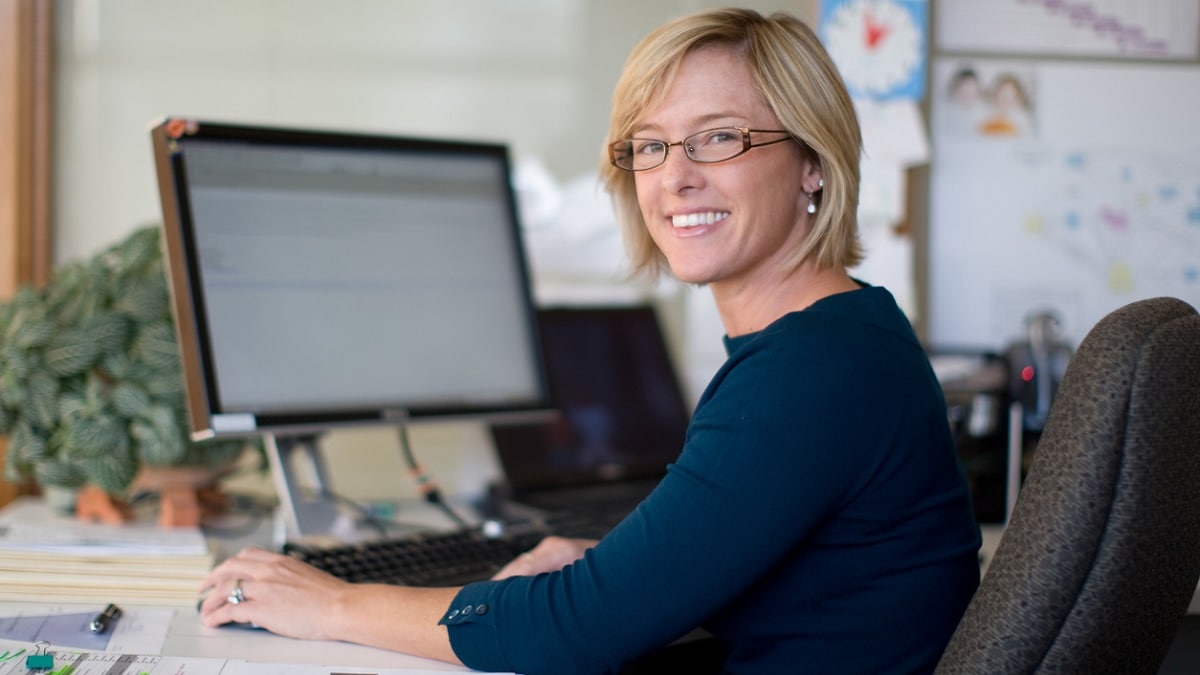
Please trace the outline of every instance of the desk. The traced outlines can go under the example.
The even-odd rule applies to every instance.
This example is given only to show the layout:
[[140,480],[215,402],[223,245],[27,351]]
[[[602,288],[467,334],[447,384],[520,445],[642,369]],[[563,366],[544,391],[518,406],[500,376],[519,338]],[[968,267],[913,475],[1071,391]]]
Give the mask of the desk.
[[[296,640],[275,635],[266,631],[235,628],[208,628],[200,624],[195,607],[177,606],[168,608],[175,612],[165,642],[159,655],[201,658],[245,660],[263,663],[323,665],[347,667],[384,668],[410,670],[416,673],[475,673],[462,667],[385,650],[338,642]],[[20,612],[36,611],[38,604],[1,602],[0,617],[16,616]],[[151,610],[165,607],[146,607]]]
[[176,613],[162,653],[166,655],[243,659],[261,662],[322,664],[342,666],[384,667],[441,672],[468,673],[473,671],[441,662],[370,647],[337,642],[299,640],[281,637],[265,631],[235,628],[208,628],[200,624],[195,608],[181,608]]
[[[472,673],[476,671],[435,661],[386,650],[339,642],[297,640],[283,637],[261,630],[234,628],[208,628],[200,624],[194,606],[177,609],[162,654],[167,655],[249,660],[258,662],[310,664],[408,669],[418,672]],[[245,538],[223,539],[218,541],[220,549],[227,554],[234,553],[245,545],[270,546],[271,533],[278,528],[267,519],[259,530]],[[406,518],[432,528],[449,526],[443,516],[423,502],[413,501],[413,509],[406,512]],[[465,511],[464,506],[456,504],[457,510]]]
[[[275,635],[265,631],[230,628],[207,628],[200,624],[194,604],[167,607],[174,613],[160,655],[167,656],[254,661],[260,663],[297,664],[409,670],[415,673],[470,673],[474,671],[435,661],[380,649],[338,642],[296,640]],[[982,526],[982,562],[985,571],[992,558],[1003,532],[1003,526]],[[0,602],[0,617],[14,616],[23,611],[27,612],[39,606],[30,603]],[[1200,616],[1200,588],[1193,597],[1188,613]],[[224,540],[221,547],[233,551],[243,543]],[[248,539],[261,539],[261,533],[256,533]]]
[[[136,653],[165,656],[228,660],[245,660],[260,663],[323,665],[339,667],[378,668],[410,670],[416,673],[475,673],[462,667],[385,650],[340,642],[310,641],[286,638],[261,630],[238,628],[209,628],[201,625],[194,601],[181,604],[159,605],[125,605],[130,614],[138,609],[171,611],[172,617],[162,648],[157,653],[141,651]],[[262,520],[257,527],[234,537],[210,538],[222,555],[229,555],[250,544],[270,547],[274,524],[269,517]],[[49,600],[45,602],[0,601],[0,617],[45,615],[47,607],[94,612],[97,606]],[[44,509],[44,504],[32,498],[23,498],[0,510],[0,522],[20,514],[31,517],[23,508]],[[423,514],[431,527],[439,525],[437,511],[427,505],[408,514],[415,520]]]

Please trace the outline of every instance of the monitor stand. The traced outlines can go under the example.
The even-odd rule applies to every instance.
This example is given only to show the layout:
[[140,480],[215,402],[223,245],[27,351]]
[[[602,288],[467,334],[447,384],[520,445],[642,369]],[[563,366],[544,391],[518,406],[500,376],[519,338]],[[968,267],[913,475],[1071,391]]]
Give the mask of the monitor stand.
[[[338,517],[338,503],[328,495],[329,484],[327,468],[317,445],[317,435],[285,436],[267,434],[263,439],[279,501],[279,509],[285,525],[287,539],[291,540],[312,535],[327,535],[332,533]],[[300,475],[295,462],[302,458],[311,469],[314,485],[308,490],[302,489]]]

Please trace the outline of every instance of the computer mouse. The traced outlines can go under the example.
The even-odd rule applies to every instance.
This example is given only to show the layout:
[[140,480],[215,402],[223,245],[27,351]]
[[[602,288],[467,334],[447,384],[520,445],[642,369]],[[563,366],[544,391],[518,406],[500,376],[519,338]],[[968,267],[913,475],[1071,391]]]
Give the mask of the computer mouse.
[[[257,624],[252,622],[239,622],[231,621],[219,625],[220,628],[238,628],[250,630],[266,630]],[[197,603],[196,608],[199,613],[202,604],[207,593],[202,593]]]
[[236,622],[232,621],[221,624],[218,628],[226,628],[250,630],[267,630],[254,622]]

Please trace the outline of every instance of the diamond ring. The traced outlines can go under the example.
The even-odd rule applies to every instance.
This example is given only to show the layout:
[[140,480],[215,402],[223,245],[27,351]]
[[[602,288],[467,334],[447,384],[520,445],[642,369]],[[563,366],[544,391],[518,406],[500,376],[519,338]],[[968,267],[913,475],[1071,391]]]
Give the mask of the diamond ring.
[[235,582],[233,590],[227,597],[227,602],[234,605],[242,603],[246,600],[242,587],[242,581],[239,577]]

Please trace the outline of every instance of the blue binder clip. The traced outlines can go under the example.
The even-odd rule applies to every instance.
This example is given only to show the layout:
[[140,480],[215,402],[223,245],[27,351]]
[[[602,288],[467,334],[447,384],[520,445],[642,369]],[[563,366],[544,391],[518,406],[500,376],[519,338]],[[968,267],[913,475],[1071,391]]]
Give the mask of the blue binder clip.
[[50,643],[46,641],[40,641],[35,644],[36,651],[26,657],[26,668],[33,670],[48,670],[53,668],[53,655],[48,651]]

